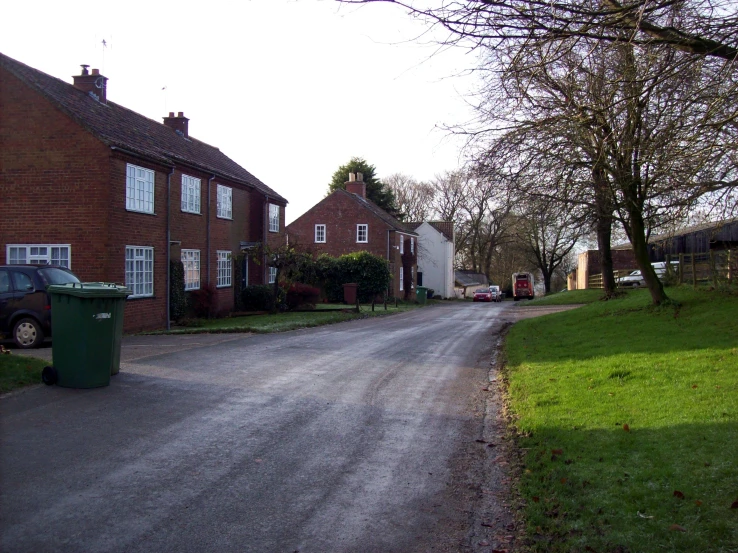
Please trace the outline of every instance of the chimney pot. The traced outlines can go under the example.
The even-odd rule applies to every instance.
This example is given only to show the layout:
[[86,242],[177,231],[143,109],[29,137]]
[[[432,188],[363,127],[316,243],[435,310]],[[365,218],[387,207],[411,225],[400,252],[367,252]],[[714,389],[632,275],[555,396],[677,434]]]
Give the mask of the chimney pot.
[[180,117],[184,117],[183,112],[178,112],[178,115],[176,116]]
[[99,69],[94,68],[91,70],[91,74],[96,76],[99,75]]
[[169,117],[172,118],[174,117],[174,112],[169,112]]
[[363,182],[363,174],[359,172],[357,172],[356,175],[356,181],[359,182]]
[[81,75],[89,75],[89,74],[88,70],[89,66],[88,64],[82,64],[81,66],[82,68]]
[[107,101],[107,78],[100,74],[99,69],[92,69],[90,74],[88,70],[89,65],[82,64],[82,71],[80,75],[73,76],[73,83],[74,87],[94,97],[101,103],[105,104]]
[[356,178],[356,177],[355,173],[351,173],[350,171],[349,176],[349,182],[355,182]]

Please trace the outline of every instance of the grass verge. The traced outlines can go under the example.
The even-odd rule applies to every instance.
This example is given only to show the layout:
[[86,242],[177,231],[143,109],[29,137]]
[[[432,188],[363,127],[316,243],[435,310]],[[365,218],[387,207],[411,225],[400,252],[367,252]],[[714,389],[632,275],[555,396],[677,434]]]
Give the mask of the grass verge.
[[525,456],[520,485],[527,523],[527,547],[534,552],[738,552],[738,296],[734,294],[681,287],[666,290],[677,303],[660,308],[651,306],[648,290],[636,290],[619,299],[593,303],[576,310],[522,321],[513,326],[506,340],[508,402]]
[[46,361],[20,355],[11,354],[0,354],[0,393],[6,393],[25,386],[42,383],[41,374],[43,368],[50,363]]
[[242,332],[265,333],[279,332],[319,326],[375,316],[381,316],[394,314],[417,308],[417,304],[401,304],[397,307],[388,304],[386,312],[383,305],[377,304],[373,313],[370,305],[360,305],[361,313],[334,311],[323,311],[322,309],[341,307],[348,311],[350,307],[343,305],[331,305],[309,312],[293,312],[213,319],[197,319],[192,326],[173,329],[169,331],[159,331],[149,332],[144,334],[185,334]]

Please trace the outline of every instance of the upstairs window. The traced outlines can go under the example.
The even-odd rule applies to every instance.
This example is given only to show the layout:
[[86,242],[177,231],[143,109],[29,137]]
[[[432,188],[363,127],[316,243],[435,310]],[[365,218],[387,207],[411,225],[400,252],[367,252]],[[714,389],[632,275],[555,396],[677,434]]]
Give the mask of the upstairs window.
[[126,198],[126,209],[128,210],[154,214],[154,171],[133,165],[127,163]]
[[404,290],[404,272],[403,267],[399,267],[399,290],[402,291]]
[[232,219],[232,188],[217,184],[217,217],[228,219]]
[[25,264],[44,265],[51,264],[70,268],[70,245],[35,245],[7,245],[6,250],[6,258],[8,264]]
[[200,195],[201,183],[200,179],[182,174],[182,186],[181,209],[184,212],[198,214],[202,213],[200,209],[201,205]]
[[368,243],[368,224],[357,224],[357,237],[356,239],[357,243]]
[[277,276],[277,271],[276,267],[269,267],[269,281],[268,279],[269,284],[271,284],[275,283]]
[[413,254],[414,252],[414,239],[412,236],[410,239],[410,253]]
[[315,224],[315,243],[326,243],[326,224]]
[[269,204],[269,232],[279,232],[280,228],[280,206],[272,204]]
[[403,235],[400,235],[400,243],[399,250],[401,255],[405,254],[404,253],[404,239]]

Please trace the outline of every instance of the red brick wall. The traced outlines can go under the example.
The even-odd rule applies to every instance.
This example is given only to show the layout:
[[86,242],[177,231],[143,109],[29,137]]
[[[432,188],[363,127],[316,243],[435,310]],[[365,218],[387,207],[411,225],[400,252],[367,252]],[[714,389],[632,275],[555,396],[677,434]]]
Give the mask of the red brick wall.
[[[313,252],[316,256],[325,253],[334,257],[358,251],[367,251],[389,261],[393,276],[391,287],[393,295],[402,297],[399,288],[399,268],[402,264],[399,252],[400,234],[352,198],[341,192],[336,192],[324,199],[288,226],[286,231],[292,244],[298,244]],[[360,243],[356,242],[357,224],[368,224],[368,243]],[[326,224],[326,243],[315,243],[315,224]],[[413,273],[417,272],[416,265]]]
[[[166,323],[167,260],[167,178],[170,168],[113,151],[55,107],[47,99],[0,68],[0,210],[0,263],[6,263],[6,244],[71,244],[71,269],[84,281],[125,282],[125,246],[153,247],[154,251],[154,297],[128,299],[124,316],[124,332],[165,327]],[[201,179],[201,215],[181,211],[181,171],[178,167],[171,176],[171,239],[182,243],[172,247],[172,258],[180,258],[181,249],[200,249],[201,285],[217,283],[217,250],[226,250],[238,255],[241,241],[259,241],[263,238],[262,196],[251,189],[228,181],[213,179],[210,189],[210,238],[209,275],[207,271],[208,175],[184,168],[184,173]],[[128,163],[155,171],[154,215],[126,210],[126,167]],[[233,220],[217,218],[217,183],[233,188]],[[222,313],[233,310],[234,294],[232,286],[216,289],[215,311]],[[260,267],[251,264],[250,280],[261,282]],[[284,210],[281,206],[281,233],[268,236],[270,240],[283,240]]]

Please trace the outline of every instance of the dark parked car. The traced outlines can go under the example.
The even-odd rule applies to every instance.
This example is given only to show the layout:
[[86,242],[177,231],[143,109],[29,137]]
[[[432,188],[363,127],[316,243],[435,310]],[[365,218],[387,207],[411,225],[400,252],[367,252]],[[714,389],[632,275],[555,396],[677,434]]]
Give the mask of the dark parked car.
[[63,267],[46,265],[1,265],[0,270],[0,334],[4,337],[10,336],[19,348],[33,348],[41,345],[46,336],[51,336],[51,307],[50,296],[46,291],[47,286],[53,284],[61,284],[80,281],[71,271]]

